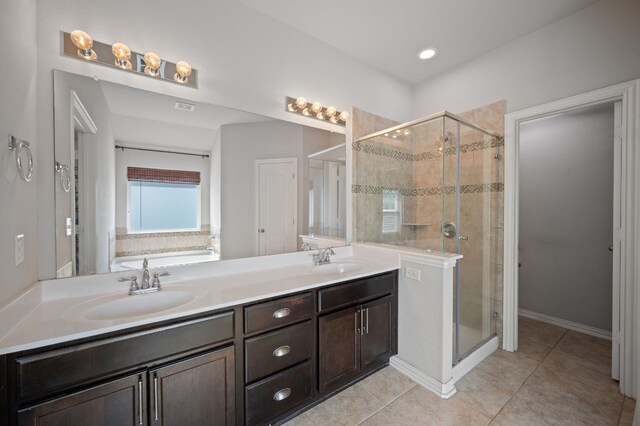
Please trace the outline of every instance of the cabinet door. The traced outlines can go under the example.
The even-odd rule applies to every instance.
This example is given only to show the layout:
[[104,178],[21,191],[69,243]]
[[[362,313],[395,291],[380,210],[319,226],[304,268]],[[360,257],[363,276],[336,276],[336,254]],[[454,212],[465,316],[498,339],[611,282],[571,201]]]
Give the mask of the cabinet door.
[[319,391],[322,392],[355,376],[360,371],[360,339],[359,320],[360,312],[357,307],[342,310],[319,318]]
[[149,412],[150,424],[167,425],[235,425],[235,388],[234,347],[229,347],[191,358],[150,371],[150,408]]
[[390,296],[374,301],[362,306],[363,314],[363,333],[361,337],[361,354],[362,370],[366,369],[373,365],[387,362],[393,352],[392,343],[392,299]]
[[19,425],[65,426],[79,424],[94,426],[111,425],[115,426],[126,425],[142,425],[146,424],[144,408],[146,381],[146,373],[130,376],[101,385],[97,386],[21,410],[18,414],[18,421]]

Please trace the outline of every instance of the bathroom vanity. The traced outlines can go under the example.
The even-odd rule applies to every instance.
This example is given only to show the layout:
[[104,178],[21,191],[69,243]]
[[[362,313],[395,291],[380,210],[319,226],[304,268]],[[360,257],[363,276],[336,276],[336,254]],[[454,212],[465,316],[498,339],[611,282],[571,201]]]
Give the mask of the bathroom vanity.
[[[8,349],[0,358],[0,424],[77,424],[80,418],[89,424],[268,424],[282,422],[388,364],[389,358],[397,352],[397,267],[362,261],[357,273],[295,276],[296,266],[277,285],[264,280],[262,287],[249,285],[245,290],[261,288],[252,299],[236,292],[221,279],[210,278],[199,283],[212,294],[185,309],[173,311],[170,320],[160,316],[141,326],[139,321],[121,322],[117,330],[105,332],[92,331],[85,325],[76,326],[75,333],[55,336],[59,343],[40,345],[36,342]],[[13,330],[13,338],[17,343],[20,326],[26,329],[41,321],[44,325],[47,309],[68,304],[61,298],[48,308],[44,302]],[[60,317],[49,330],[63,330],[65,319]],[[96,330],[109,330],[104,321],[95,321]],[[243,280],[229,275],[228,282]],[[216,280],[223,289],[216,292]],[[231,304],[234,296],[240,303]],[[72,307],[63,312],[75,312]]]

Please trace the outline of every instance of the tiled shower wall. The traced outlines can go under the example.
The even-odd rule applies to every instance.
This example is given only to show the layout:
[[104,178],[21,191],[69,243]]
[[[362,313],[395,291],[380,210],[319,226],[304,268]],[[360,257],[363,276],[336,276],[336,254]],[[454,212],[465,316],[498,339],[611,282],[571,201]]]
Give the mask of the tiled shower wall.
[[[442,249],[441,227],[443,218],[447,221],[455,221],[455,191],[457,167],[456,144],[457,129],[455,120],[445,119],[444,130],[453,130],[453,136],[448,143],[441,140],[443,121],[437,120],[412,127],[410,135],[398,135],[397,139],[381,137],[353,144],[353,241],[371,241],[392,243],[399,240],[419,248]],[[495,311],[502,317],[502,292],[503,140],[460,125],[460,193],[460,233],[470,238],[461,242],[460,248],[465,257],[461,265],[461,324],[478,328],[482,323],[482,315],[490,315]],[[394,189],[403,195],[403,225],[400,234],[383,235],[381,201],[384,189]],[[459,115],[477,125],[502,135],[505,103],[501,101]],[[353,142],[365,135],[400,124],[354,108],[352,124]],[[488,292],[492,295],[491,313],[478,308],[482,303],[482,295]],[[457,251],[452,240],[445,240],[445,251]],[[502,324],[499,318],[495,324],[495,332],[501,337]]]

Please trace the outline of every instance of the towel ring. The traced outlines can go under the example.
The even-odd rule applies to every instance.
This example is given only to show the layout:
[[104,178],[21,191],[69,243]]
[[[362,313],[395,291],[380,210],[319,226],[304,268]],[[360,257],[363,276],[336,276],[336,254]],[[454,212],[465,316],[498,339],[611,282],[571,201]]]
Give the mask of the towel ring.
[[[11,151],[15,151],[16,163],[17,168],[21,179],[27,182],[31,181],[33,174],[33,158],[32,153],[29,146],[29,142],[15,138],[14,136],[10,135],[9,138],[9,148]],[[26,173],[23,165],[22,156],[23,151],[27,156],[27,168]]]
[[71,182],[70,171],[68,166],[56,161],[55,164],[55,169],[56,173],[60,179],[61,184],[64,192],[70,192]]

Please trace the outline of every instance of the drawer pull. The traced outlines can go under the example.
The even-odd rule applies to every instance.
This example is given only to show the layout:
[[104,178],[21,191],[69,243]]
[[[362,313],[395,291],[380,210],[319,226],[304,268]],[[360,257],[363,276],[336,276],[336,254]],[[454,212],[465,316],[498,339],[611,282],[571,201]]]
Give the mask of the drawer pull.
[[273,399],[276,401],[280,401],[284,400],[290,396],[291,394],[291,389],[289,388],[284,388],[274,394]]
[[273,356],[276,357],[281,357],[286,355],[290,353],[291,349],[291,347],[287,345],[285,345],[275,349],[273,352]]
[[273,317],[277,319],[283,318],[286,317],[290,315],[291,311],[289,308],[282,308],[277,310],[273,313]]

